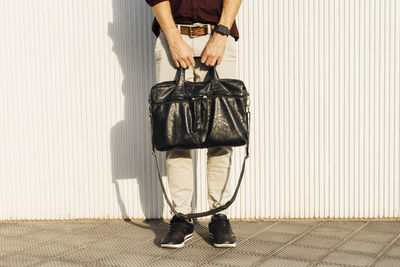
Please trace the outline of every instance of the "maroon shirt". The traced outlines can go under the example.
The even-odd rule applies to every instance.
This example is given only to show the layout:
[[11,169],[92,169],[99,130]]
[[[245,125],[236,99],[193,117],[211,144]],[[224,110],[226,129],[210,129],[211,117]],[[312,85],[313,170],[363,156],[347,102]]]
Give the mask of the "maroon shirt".
[[[192,24],[196,22],[211,24],[217,25],[221,17],[223,4],[223,0],[168,0],[170,1],[173,18],[176,24]],[[152,26],[152,30],[155,35],[159,37],[160,31],[160,26],[155,17]],[[230,35],[234,37],[238,41],[239,35],[235,20],[230,30]],[[163,1],[169,1],[167,0],[145,0],[151,7]]]

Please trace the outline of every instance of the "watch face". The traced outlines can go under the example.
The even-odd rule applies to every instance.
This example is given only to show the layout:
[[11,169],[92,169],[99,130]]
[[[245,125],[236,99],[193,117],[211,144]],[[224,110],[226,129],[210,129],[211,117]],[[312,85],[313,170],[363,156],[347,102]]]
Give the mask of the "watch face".
[[229,35],[230,31],[229,30],[226,26],[219,24],[221,25],[218,25],[215,29],[215,31],[224,35]]

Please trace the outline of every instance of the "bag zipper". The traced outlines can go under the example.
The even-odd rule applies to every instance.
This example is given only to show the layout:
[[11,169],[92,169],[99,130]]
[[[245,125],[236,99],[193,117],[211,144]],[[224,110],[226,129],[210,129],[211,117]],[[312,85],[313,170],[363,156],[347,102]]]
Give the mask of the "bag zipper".
[[186,102],[190,100],[196,100],[212,98],[221,97],[221,96],[233,98],[243,98],[248,97],[248,94],[239,96],[226,95],[220,94],[215,95],[209,96],[205,95],[198,97],[189,98],[181,99],[177,99],[161,102],[151,102],[150,98],[149,101],[149,103],[152,104],[166,104],[174,102]]

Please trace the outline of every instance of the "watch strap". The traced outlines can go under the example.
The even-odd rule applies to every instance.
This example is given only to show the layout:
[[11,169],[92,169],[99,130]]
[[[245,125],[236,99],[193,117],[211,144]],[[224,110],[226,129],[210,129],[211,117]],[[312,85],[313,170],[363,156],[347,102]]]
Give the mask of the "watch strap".
[[223,35],[229,36],[230,32],[230,31],[228,27],[221,24],[220,24],[216,26],[214,30],[214,31]]

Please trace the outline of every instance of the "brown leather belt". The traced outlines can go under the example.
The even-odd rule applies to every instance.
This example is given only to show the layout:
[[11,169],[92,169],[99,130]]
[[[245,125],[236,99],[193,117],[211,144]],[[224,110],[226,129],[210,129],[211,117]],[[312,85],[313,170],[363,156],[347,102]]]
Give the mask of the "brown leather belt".
[[[208,25],[200,26],[188,26],[180,25],[180,33],[183,34],[187,35],[192,38],[194,37],[206,35],[209,33],[208,30]],[[213,29],[214,31],[215,25],[210,25],[211,31],[212,33]],[[178,28],[179,30],[179,27]]]

